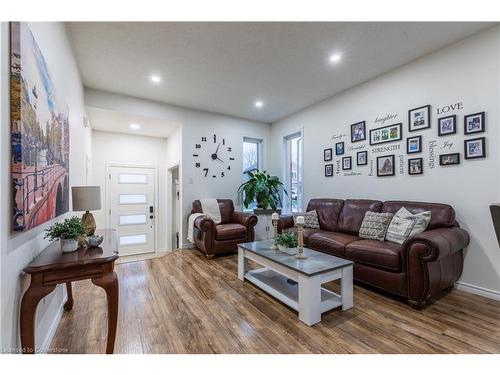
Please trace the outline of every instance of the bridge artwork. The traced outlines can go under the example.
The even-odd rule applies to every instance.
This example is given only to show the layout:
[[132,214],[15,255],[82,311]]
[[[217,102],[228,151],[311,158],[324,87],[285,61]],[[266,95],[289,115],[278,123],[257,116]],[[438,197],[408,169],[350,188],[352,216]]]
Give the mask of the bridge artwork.
[[12,231],[26,231],[69,211],[69,111],[67,106],[57,95],[57,91],[50,76],[46,61],[27,23],[23,22],[11,22],[11,110],[12,216]]

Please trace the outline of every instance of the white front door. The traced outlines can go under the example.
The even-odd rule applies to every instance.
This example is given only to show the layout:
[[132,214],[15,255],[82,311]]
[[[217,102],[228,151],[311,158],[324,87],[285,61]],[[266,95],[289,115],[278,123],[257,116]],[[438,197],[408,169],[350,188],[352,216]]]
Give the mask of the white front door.
[[151,252],[155,252],[155,229],[156,209],[155,205],[156,169],[152,167],[136,167],[108,166],[108,220],[109,226],[117,231],[120,255],[127,255]]

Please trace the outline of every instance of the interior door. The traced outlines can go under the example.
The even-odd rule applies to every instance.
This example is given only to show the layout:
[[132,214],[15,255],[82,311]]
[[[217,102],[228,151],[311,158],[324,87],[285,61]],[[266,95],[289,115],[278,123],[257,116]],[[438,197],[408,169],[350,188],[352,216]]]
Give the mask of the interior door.
[[109,204],[108,211],[110,227],[116,229],[118,237],[119,251],[120,255],[130,255],[151,252],[155,252],[155,231],[156,207],[155,186],[156,169],[151,167],[132,167],[110,166],[108,170],[109,185],[108,192],[108,200]]

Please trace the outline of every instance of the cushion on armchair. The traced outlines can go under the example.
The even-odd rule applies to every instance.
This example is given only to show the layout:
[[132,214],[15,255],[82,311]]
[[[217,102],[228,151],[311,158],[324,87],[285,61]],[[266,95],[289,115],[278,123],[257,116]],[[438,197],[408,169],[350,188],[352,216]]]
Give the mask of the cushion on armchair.
[[230,240],[242,238],[246,236],[247,232],[246,227],[240,224],[234,223],[229,223],[225,224],[220,224],[215,226],[216,234],[216,240]]

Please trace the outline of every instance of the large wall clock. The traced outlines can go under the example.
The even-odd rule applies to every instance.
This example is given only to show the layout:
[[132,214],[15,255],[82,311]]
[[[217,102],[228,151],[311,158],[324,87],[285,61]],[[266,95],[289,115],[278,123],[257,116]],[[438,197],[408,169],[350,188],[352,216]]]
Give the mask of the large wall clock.
[[233,163],[235,159],[233,155],[233,151],[232,146],[228,145],[225,138],[220,138],[215,134],[211,137],[201,137],[199,143],[195,143],[195,150],[193,154],[194,163],[196,168],[199,169],[204,177],[217,178],[226,177],[233,167]]

